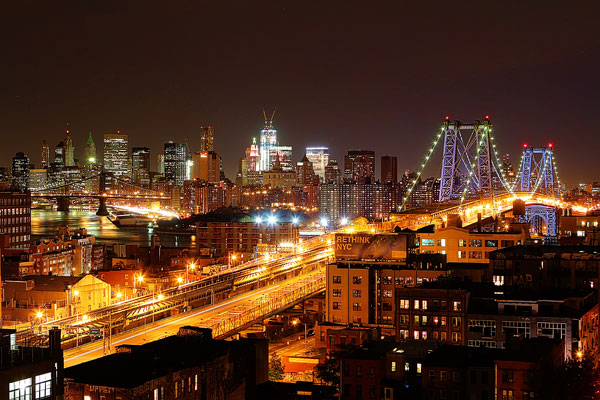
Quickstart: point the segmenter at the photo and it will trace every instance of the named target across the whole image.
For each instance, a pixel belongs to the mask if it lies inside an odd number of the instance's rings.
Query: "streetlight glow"
[[[292,223],[294,224],[298,224],[299,222],[299,218],[295,216],[293,217],[292,218]]]
[[[320,219],[320,223],[323,227],[327,227],[328,226],[328,222],[327,218],[323,217]]]
[[[261,224],[262,222],[262,218],[261,216],[257,216],[255,219],[255,223],[257,224]]]
[[[341,223],[341,225],[347,225],[348,223],[348,218],[346,217],[342,217],[340,221]]]
[[[275,215],[271,215],[269,216],[268,217],[268,223],[272,225],[273,223],[274,225],[277,221],[277,219]]]

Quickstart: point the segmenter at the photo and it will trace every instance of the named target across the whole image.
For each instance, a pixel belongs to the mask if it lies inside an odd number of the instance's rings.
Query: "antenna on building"
[[[272,127],[273,121],[275,115],[277,110],[275,106],[271,114],[270,118],[268,118],[265,110],[263,106],[262,110],[265,122],[265,126]]]

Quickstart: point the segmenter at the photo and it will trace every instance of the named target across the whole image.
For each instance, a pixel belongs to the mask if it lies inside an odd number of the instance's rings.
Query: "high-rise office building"
[[[87,168],[91,165],[97,164],[97,152],[95,143],[92,137],[92,133],[90,130],[89,134],[88,139],[85,146],[84,153],[84,164]]]
[[[215,151],[201,151],[199,152],[195,152],[192,156],[193,166],[192,179],[197,179],[211,183],[220,182],[220,157]]]
[[[56,164],[56,167],[61,168],[65,166],[64,151],[65,150],[63,141],[61,141],[61,142],[57,144],[54,150],[54,164]]]
[[[287,146],[277,145],[272,148],[272,154],[270,158],[272,163],[275,163],[276,159],[280,164],[281,169],[286,172],[295,171],[293,160],[293,151],[292,146]],[[269,169],[273,168],[272,164]]]
[[[325,168],[325,178],[323,183],[328,184],[337,184],[341,183],[342,179],[342,172],[337,161],[331,158]]]
[[[253,138],[252,145],[245,149],[245,157],[241,158],[239,164],[238,178],[237,182],[239,186],[253,186],[262,184],[261,175],[259,169],[259,163],[260,155],[258,146],[256,142],[256,138]]]
[[[171,141],[164,144],[164,173],[166,180],[175,186],[179,187],[183,186],[183,183],[186,177],[186,168],[187,152],[185,143],[175,143]]]
[[[64,142],[64,163],[65,167],[71,167],[75,166],[74,151],[74,147],[71,136],[71,132],[69,124],[67,122],[66,132]]]
[[[329,161],[329,155],[327,147],[306,147],[306,156],[311,163],[315,174],[319,177],[321,181],[325,181],[325,169]]]
[[[48,169],[44,168],[39,169],[29,169],[28,186],[29,190],[39,190],[46,186],[48,177]]]
[[[112,174],[117,178],[128,176],[130,174],[130,170],[128,167],[128,135],[118,132],[115,134],[104,134],[104,145],[103,158],[104,170]],[[112,189],[113,185],[112,180],[109,176],[105,183],[105,189],[107,190]]]
[[[29,179],[29,173],[30,167],[29,158],[22,152],[17,152],[12,159],[12,189],[24,193],[27,191],[27,187]]]
[[[301,185],[311,185],[319,183],[319,178],[314,172],[313,166],[312,162],[308,159],[306,153],[301,161],[297,162],[296,167],[297,183]]]
[[[210,126],[204,126],[200,127],[201,133],[201,146],[200,150],[203,151],[214,151],[214,129],[213,127],[209,125]]]
[[[150,149],[147,147],[132,147],[132,176],[135,183],[144,187],[149,188],[150,184]]]
[[[398,178],[397,174],[398,170],[397,163],[397,157],[388,155],[381,156],[381,183],[398,183]]]
[[[41,168],[48,168],[50,164],[50,149],[48,145],[45,140],[43,140],[41,148]]]
[[[277,153],[275,148],[277,145],[277,131],[273,125],[273,119],[275,112],[274,110],[269,119],[263,109],[265,121],[264,127],[260,129],[260,137],[259,152],[260,156],[259,161],[259,171],[267,171],[272,168],[275,157]]]
[[[347,182],[352,182],[362,184],[369,184],[375,182],[375,152],[367,150],[349,150],[344,160],[344,180]]]
[[[164,154],[158,154],[157,157],[157,172],[162,175],[164,175],[165,171],[164,170]]]

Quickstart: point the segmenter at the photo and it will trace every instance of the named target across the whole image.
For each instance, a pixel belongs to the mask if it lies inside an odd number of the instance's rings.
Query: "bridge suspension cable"
[[[420,177],[423,171],[427,165],[440,139],[443,134],[444,128],[442,127],[440,132],[436,135],[432,145],[429,149],[424,158],[421,164],[419,169],[417,170],[417,174],[415,178],[411,183],[408,190],[404,195],[402,203],[400,207],[400,211],[404,209],[406,204]]]

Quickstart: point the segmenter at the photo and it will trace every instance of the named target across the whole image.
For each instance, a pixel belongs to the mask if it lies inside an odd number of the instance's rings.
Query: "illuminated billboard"
[[[364,260],[399,260],[406,259],[407,255],[407,238],[405,235],[387,234],[377,234],[359,233],[353,234],[337,233],[335,236],[335,256],[339,259]]]

